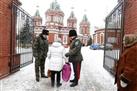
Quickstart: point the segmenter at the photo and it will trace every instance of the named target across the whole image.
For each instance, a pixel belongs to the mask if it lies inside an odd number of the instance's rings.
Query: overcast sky
[[[93,34],[95,29],[95,26],[100,28],[104,28],[105,24],[104,19],[105,21],[105,18],[117,4],[117,0],[57,0],[57,1],[60,5],[61,10],[63,11],[65,15],[64,18],[64,24],[66,27],[67,23],[67,18],[69,17],[70,13],[73,10],[70,8],[74,7],[73,12],[74,10],[74,13],[77,18],[77,26],[78,26],[77,28],[79,29],[79,24],[82,20],[84,14],[86,14],[88,19],[89,20],[91,29],[90,30],[91,34]],[[36,6],[39,6],[40,15],[43,19],[43,26],[45,23],[45,13],[48,8],[49,10],[50,4],[54,1],[56,0],[19,0],[22,2],[22,6],[24,10],[28,12],[30,15],[34,16],[35,13],[37,8]]]

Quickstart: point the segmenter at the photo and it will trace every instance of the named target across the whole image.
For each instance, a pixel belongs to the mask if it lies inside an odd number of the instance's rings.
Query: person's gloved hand
[[[65,56],[68,57],[69,57],[69,53],[66,53]]]
[[[126,88],[129,82],[122,73],[120,76],[120,83],[121,87],[125,88],[125,86]]]
[[[69,64],[69,62],[65,62],[65,64]]]
[[[125,86],[126,88],[128,84],[121,80],[120,79],[120,83],[121,87],[125,88]]]

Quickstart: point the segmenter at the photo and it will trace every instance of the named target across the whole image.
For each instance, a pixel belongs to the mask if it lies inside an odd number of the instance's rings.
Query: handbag
[[[51,77],[51,72],[48,68],[47,75],[49,77]]]
[[[62,79],[66,82],[70,79],[71,73],[71,67],[69,63],[67,63],[63,65],[62,74]]]

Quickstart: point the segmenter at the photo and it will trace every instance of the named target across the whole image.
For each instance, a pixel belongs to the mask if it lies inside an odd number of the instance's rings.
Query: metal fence
[[[104,57],[104,61],[103,65],[105,69],[107,69],[110,73],[115,74],[115,68],[116,64],[119,59],[119,56],[122,50],[122,41],[124,28],[123,27],[123,2],[120,2],[113,10],[106,18],[105,25],[105,44]]]
[[[31,16],[21,8],[17,6],[13,3],[12,6],[12,19],[13,17],[12,22],[16,23],[15,24],[15,45],[14,49],[15,47],[15,52],[18,56],[19,53],[20,57],[20,67],[22,67],[30,63],[32,63],[32,47],[33,33],[34,29],[33,28],[33,20]]]

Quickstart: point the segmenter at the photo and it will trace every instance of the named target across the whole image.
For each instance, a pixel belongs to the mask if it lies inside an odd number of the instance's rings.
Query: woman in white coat
[[[60,83],[60,77],[61,79],[60,75],[61,71],[66,60],[65,53],[65,49],[61,42],[61,39],[59,38],[54,42],[53,43],[49,49],[48,53],[49,63],[49,69],[51,73],[51,86],[54,87],[55,81],[55,74],[57,74],[56,78],[57,76],[57,85],[56,83],[57,87],[59,87],[63,84]]]

